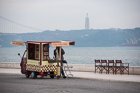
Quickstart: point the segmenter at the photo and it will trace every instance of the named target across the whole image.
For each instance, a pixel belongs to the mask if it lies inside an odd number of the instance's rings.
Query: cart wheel
[[[31,78],[33,79],[37,78],[37,74],[35,72],[31,72]]]
[[[59,77],[61,76],[57,76],[57,79],[61,78]]]
[[[30,75],[25,74],[26,78],[29,78]]]
[[[54,78],[54,72],[50,72],[50,78]]]

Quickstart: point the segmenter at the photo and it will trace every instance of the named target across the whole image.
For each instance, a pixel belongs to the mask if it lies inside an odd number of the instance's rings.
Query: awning
[[[13,41],[9,44],[13,45],[22,46],[24,46],[24,43],[45,43],[50,44],[54,47],[59,47],[64,46],[75,45],[75,41],[29,41],[25,42],[17,41]]]
[[[53,46],[51,47],[58,47],[65,46],[69,46],[69,42],[54,42],[50,44]]]
[[[24,46],[24,42],[18,41],[13,41],[9,44],[19,46]]]

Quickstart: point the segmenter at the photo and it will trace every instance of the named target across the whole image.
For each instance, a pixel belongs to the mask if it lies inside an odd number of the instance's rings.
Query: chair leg
[[[108,74],[108,67],[106,67],[106,74]]]
[[[112,67],[113,75],[114,73],[114,67]]]
[[[128,68],[128,76],[129,74],[129,66]]]
[[[95,72],[96,74],[97,67],[95,67]]]

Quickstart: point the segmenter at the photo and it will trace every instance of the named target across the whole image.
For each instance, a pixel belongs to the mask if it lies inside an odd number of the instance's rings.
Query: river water
[[[94,60],[96,59],[115,60],[122,60],[122,62],[126,62],[130,63],[130,66],[140,66],[140,47],[63,47],[63,48],[65,52],[64,59],[70,64],[94,64]],[[25,47],[15,47],[13,48],[0,48],[0,62],[20,62],[21,58],[16,54],[20,53],[21,55],[22,56],[25,50]],[[50,54],[49,54],[51,59],[52,57],[53,59],[53,50],[55,49],[54,47],[50,47]]]

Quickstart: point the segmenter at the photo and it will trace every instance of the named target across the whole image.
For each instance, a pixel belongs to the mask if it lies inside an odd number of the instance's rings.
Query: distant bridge
[[[44,31],[44,30],[33,27],[28,26],[17,22],[11,20],[4,17],[0,16],[0,32],[7,33],[24,33],[24,31],[29,32],[39,32]]]

